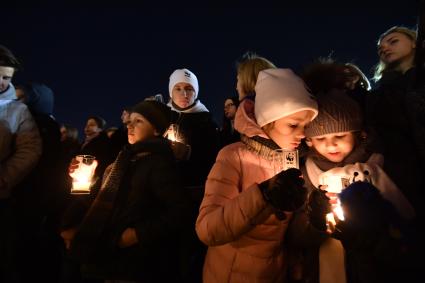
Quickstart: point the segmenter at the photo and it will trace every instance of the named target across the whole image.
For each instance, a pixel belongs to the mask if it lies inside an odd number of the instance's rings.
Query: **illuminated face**
[[[128,134],[128,141],[131,145],[137,142],[142,141],[155,136],[158,136],[159,134],[152,124],[142,115],[138,113],[131,113],[129,120],[127,124]]]
[[[182,82],[175,84],[172,90],[172,99],[175,104],[181,108],[185,108],[193,104],[195,100],[195,90],[191,84],[183,82]]]
[[[14,72],[14,68],[10,67],[0,66],[0,92],[6,91],[12,79]]]
[[[224,105],[224,114],[227,119],[232,120],[236,117],[235,116],[237,108],[232,99],[226,99]]]
[[[307,139],[307,145],[314,148],[317,152],[330,161],[337,163],[343,161],[352,151],[355,145],[355,138],[353,132],[339,132],[325,135],[317,136]]]
[[[282,149],[294,150],[298,147],[304,137],[304,131],[305,127],[311,120],[314,114],[311,110],[303,110],[277,120],[264,126],[263,129],[266,134]]]
[[[378,54],[381,61],[387,64],[396,63],[401,63],[409,60],[413,60],[416,46],[415,41],[410,38],[406,35],[398,32],[394,32],[389,34],[382,39],[379,44],[378,49]]]
[[[89,137],[97,133],[102,131],[102,129],[98,127],[98,126],[95,120],[93,119],[88,119],[88,120],[84,129],[85,134],[88,138]]]

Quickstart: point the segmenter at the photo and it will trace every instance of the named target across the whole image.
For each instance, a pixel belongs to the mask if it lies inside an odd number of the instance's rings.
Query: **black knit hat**
[[[146,100],[139,103],[132,107],[131,112],[139,113],[143,116],[154,126],[156,130],[162,134],[167,130],[171,122],[171,109],[166,105],[162,103],[155,101],[146,101]]]
[[[317,99],[319,108],[319,115],[309,124],[308,124],[305,130],[305,134],[306,138],[341,132],[358,131],[362,130],[362,112],[360,107],[357,102],[347,95],[344,91],[338,90],[331,90],[329,92],[317,95]]]

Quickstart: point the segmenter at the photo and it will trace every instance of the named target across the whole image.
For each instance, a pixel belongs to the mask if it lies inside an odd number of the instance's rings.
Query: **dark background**
[[[252,51],[269,59],[280,67],[291,68],[298,72],[302,67],[318,57],[332,55],[336,60],[354,62],[371,78],[373,66],[377,63],[376,41],[380,34],[394,25],[402,25],[412,28],[416,27],[419,4],[417,0],[389,1],[229,1],[225,4],[219,4],[215,1],[190,2],[186,1],[122,1],[107,3],[99,1],[73,2],[60,1],[26,2],[15,1],[1,4],[2,35],[0,43],[10,48],[23,64],[23,69],[17,73],[14,79],[15,84],[27,81],[40,81],[52,88],[55,94],[55,108],[54,115],[60,123],[70,123],[81,130],[85,124],[87,116],[95,114],[104,117],[110,126],[119,125],[123,107],[134,104],[148,96],[161,93],[168,99],[168,77],[175,69],[186,67],[197,75],[200,86],[199,97],[215,116],[217,122],[221,123],[224,98],[236,94],[236,81],[235,62],[245,51]]]

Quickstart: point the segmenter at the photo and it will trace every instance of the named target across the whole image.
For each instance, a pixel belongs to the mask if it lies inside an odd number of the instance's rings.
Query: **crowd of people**
[[[379,61],[373,78],[376,84],[372,87],[367,77],[355,64],[319,58],[298,73],[253,53],[247,53],[236,64],[235,86],[237,94],[223,97],[223,118],[221,127],[200,99],[200,88],[196,74],[187,68],[176,69],[169,77],[169,101],[160,95],[148,95],[132,106],[122,106],[121,125],[108,128],[101,116],[88,115],[81,144],[76,126],[55,120],[53,113],[54,93],[47,85],[33,82],[13,85],[13,76],[21,67],[19,61],[8,48],[0,45],[0,282],[60,282],[65,283],[130,282],[289,282],[352,283],[375,282],[422,282],[423,254],[423,228],[425,149],[425,82],[423,62],[418,61],[417,32],[406,27],[394,26],[379,36],[377,47]],[[92,165],[94,172],[89,193],[71,194],[73,173],[79,169],[76,155],[90,155],[97,159]],[[277,168],[277,160],[286,166]]]

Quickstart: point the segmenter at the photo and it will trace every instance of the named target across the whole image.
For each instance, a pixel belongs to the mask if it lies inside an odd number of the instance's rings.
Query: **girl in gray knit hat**
[[[333,90],[318,96],[319,115],[305,129],[306,142],[310,149],[302,170],[306,185],[310,192],[309,200],[304,211],[300,211],[294,218],[291,235],[305,235],[300,238],[290,237],[293,244],[306,247],[306,242],[309,248],[303,250],[304,256],[308,253],[308,260],[304,260],[303,269],[303,278],[314,280],[311,282],[347,282],[345,262],[345,243],[331,237],[335,229],[335,224],[344,222],[343,209],[339,204],[338,194],[351,184],[360,181],[371,183],[378,189],[383,198],[390,202],[402,218],[406,220],[412,219],[415,214],[413,208],[402,193],[382,169],[383,157],[378,154],[369,152],[365,145],[365,138],[362,132],[362,119],[361,110],[357,102],[341,91]],[[315,249],[311,249],[312,243],[317,245]]]

